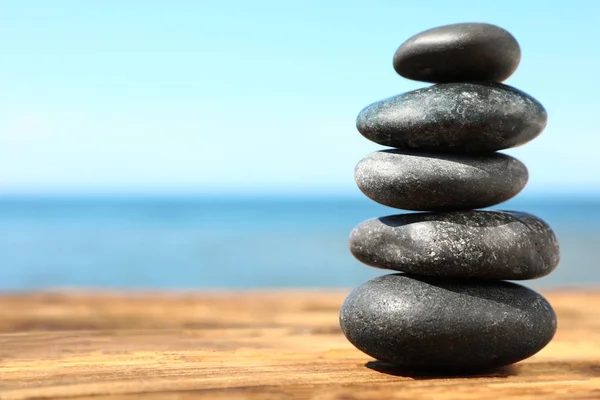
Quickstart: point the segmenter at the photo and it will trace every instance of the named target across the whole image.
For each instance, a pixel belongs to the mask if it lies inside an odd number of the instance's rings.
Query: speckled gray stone
[[[390,207],[418,211],[441,211],[483,208],[498,204],[511,198],[521,191],[528,181],[528,171],[524,164],[512,157],[499,153],[475,156],[471,155],[419,153],[410,153],[397,150],[386,150],[369,154],[359,162],[355,170],[355,181],[362,192],[374,201]]]
[[[511,364],[531,356],[543,348],[552,338],[556,329],[556,316],[549,303],[538,293],[519,285],[501,281],[461,280],[393,274],[376,278],[355,289],[346,299],[341,309],[340,324],[345,335],[352,344],[370,356],[414,371],[479,371]]]
[[[473,80],[492,81],[500,82],[508,78],[515,71],[519,64],[521,56],[519,44],[511,34],[498,26],[482,23],[460,23],[433,28],[415,35],[402,44],[395,53],[393,61],[394,68],[399,75],[409,79],[436,83],[441,82],[457,82]]]
[[[470,152],[475,153],[490,152],[521,145],[537,137],[546,126],[547,114],[543,106],[534,98],[510,86],[494,83],[471,83],[451,83],[435,85],[398,95],[369,105],[359,113],[356,124],[359,131],[366,138],[381,145],[404,149],[414,149],[439,152]]]
[[[388,216],[366,221],[357,226],[350,235],[349,247],[353,255],[360,261],[371,266],[423,275],[469,278],[519,280],[539,278],[552,272],[559,263],[559,247],[553,231],[546,222],[530,214],[521,212],[471,211],[457,211],[444,213],[418,213]]]

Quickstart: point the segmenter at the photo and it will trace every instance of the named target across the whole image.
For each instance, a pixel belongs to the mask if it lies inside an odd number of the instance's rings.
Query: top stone
[[[461,23],[437,27],[420,33],[410,38],[400,46],[394,55],[393,64],[395,69],[398,74],[408,79],[436,83],[460,82],[465,81],[488,81],[501,82],[508,78],[516,69],[520,61],[521,54],[519,45],[515,38],[507,31],[494,25],[481,23]]]

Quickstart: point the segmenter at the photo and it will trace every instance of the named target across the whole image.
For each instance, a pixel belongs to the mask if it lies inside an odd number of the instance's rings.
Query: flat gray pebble
[[[559,263],[560,254],[557,240],[550,226],[542,220],[528,213],[504,211],[457,211],[442,213],[417,213],[387,216],[366,221],[357,226],[350,235],[349,246],[352,254],[360,261],[371,266],[423,275],[453,277],[510,280],[522,280],[538,278],[551,273]]]
[[[415,35],[402,44],[395,53],[393,61],[394,68],[399,75],[409,79],[430,82],[457,82],[473,80],[493,81],[500,82],[508,78],[518,67],[521,56],[519,44],[512,34],[497,26],[484,23],[459,23],[432,28]]]
[[[405,93],[371,104],[359,113],[356,124],[359,131],[366,138],[381,145],[404,149],[410,149],[439,152],[477,153],[490,152],[522,145],[537,137],[545,128],[547,121],[547,114],[543,106],[532,97],[510,86],[490,82],[484,83],[467,82],[439,84]]]
[[[436,154],[428,153],[412,153],[395,150],[386,150],[372,153],[359,162],[355,170],[355,181],[362,192],[374,201],[384,205],[396,208],[417,211],[439,211],[471,209],[489,207],[508,200],[520,192],[528,181],[528,171],[524,164],[512,157],[498,153],[483,155]]]
[[[352,344],[365,353],[378,360],[391,363],[410,371],[440,371],[475,372],[508,365],[532,356],[544,347],[552,338],[556,330],[557,321],[552,307],[540,294],[520,285],[499,281],[460,280],[428,277],[418,277],[402,274],[392,274],[376,278],[355,289],[345,300],[341,309],[340,322],[343,333]]]

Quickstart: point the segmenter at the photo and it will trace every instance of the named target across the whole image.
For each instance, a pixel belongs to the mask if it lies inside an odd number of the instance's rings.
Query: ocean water
[[[0,198],[0,290],[26,290],[65,287],[203,289],[229,288],[234,289],[308,287],[352,287],[386,272],[361,265],[348,251],[347,240],[351,229],[363,220],[400,212],[377,204],[365,198],[266,199],[210,198]],[[555,272],[547,277],[525,283],[533,287],[559,287],[577,285],[600,285],[600,199],[581,198],[561,199],[535,198],[517,198],[495,208],[530,212],[544,219],[553,226],[561,246],[561,263]]]

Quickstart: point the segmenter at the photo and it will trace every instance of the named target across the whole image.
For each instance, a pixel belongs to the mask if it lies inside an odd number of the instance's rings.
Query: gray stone
[[[547,114],[543,106],[532,97],[512,87],[496,83],[470,83],[451,83],[435,85],[402,94],[380,101],[368,106],[359,113],[356,124],[359,131],[366,138],[381,145],[404,149],[411,149],[440,152],[478,153],[495,151],[521,145],[537,137],[546,126]]]
[[[355,289],[346,299],[341,309],[340,322],[342,330],[349,341],[360,350],[381,361],[392,363],[411,371],[446,371],[469,372],[480,371],[512,364],[531,356],[543,348],[552,338],[556,329],[556,316],[549,303],[538,293],[517,284],[500,281],[461,280],[455,279],[411,276],[403,274],[392,274],[376,278]]]
[[[456,82],[472,80],[493,81],[500,82],[508,78],[516,69],[520,61],[521,54],[519,45],[515,38],[507,31],[497,26],[483,23],[462,23],[437,27],[420,33],[410,38],[399,47],[394,56],[393,62],[394,68],[399,75],[409,79],[436,83],[441,82]]]
[[[388,216],[363,222],[354,229],[350,237],[349,246],[352,253],[359,261],[371,266],[423,275],[468,278],[519,280],[539,278],[552,272],[559,263],[559,248],[555,235],[548,224],[533,215],[521,212],[467,211],[458,211],[443,213],[418,213]]]
[[[498,204],[511,198],[520,192],[528,181],[528,171],[524,164],[512,157],[499,153],[475,156],[471,155],[416,153],[410,153],[397,150],[387,150],[372,153],[359,162],[355,170],[355,180],[361,191],[371,199],[381,204],[395,208],[419,211],[443,211],[482,208]]]

